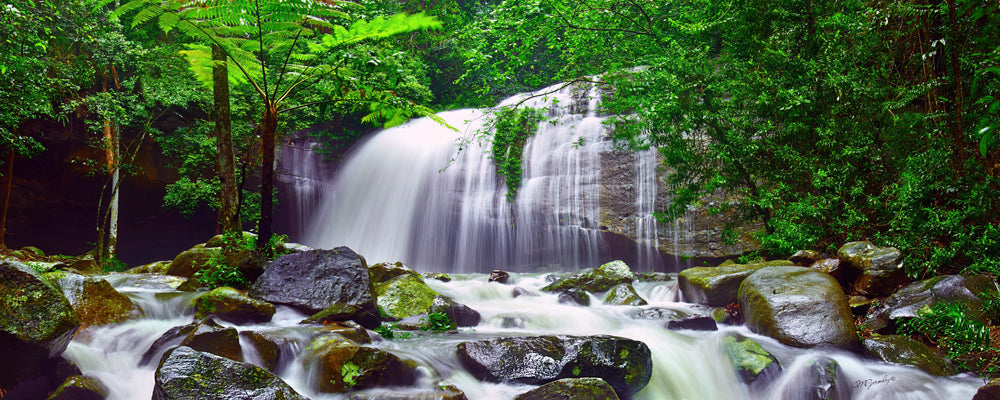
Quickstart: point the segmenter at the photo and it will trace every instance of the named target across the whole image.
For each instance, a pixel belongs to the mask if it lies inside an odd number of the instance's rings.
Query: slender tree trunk
[[[14,151],[12,148],[9,152],[7,163],[7,174],[6,172],[7,181],[2,210],[2,216],[0,216],[0,251],[5,251],[7,248],[5,244],[6,222],[9,203],[10,194],[12,190],[13,174],[13,169]]]
[[[217,165],[220,182],[221,205],[218,224],[220,229],[223,233],[242,231],[238,210],[239,204],[235,172],[231,125],[230,97],[228,77],[227,57],[224,51],[217,45],[213,45],[213,88],[217,135],[216,139],[217,149]]]
[[[258,241],[258,250],[270,256],[268,245],[272,232],[273,196],[274,181],[273,183],[275,152],[277,113],[277,107],[272,103],[268,103],[263,115],[261,136],[262,148],[261,200],[260,221]]]

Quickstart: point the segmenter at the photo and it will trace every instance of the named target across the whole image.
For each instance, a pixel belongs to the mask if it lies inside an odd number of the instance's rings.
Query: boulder
[[[644,282],[666,282],[674,280],[669,274],[662,272],[645,272],[643,273],[637,273],[636,276],[639,281]]]
[[[417,273],[398,275],[383,283],[379,284],[375,287],[377,299],[376,303],[380,313],[394,319],[402,319],[419,314],[428,313],[435,299],[439,294],[429,287]]]
[[[327,393],[341,393],[354,390],[359,390],[382,386],[412,386],[416,381],[417,373],[413,362],[405,362],[393,354],[376,348],[361,346],[338,335],[323,335],[314,338],[306,350],[308,367],[315,370],[320,391]]]
[[[602,300],[603,303],[607,305],[621,305],[640,306],[649,304],[635,291],[633,286],[629,283],[624,283],[612,287],[605,295]]]
[[[243,361],[242,350],[239,340],[239,336],[235,328],[221,326],[211,318],[206,319],[182,326],[173,327],[158,338],[143,355],[140,361],[140,365],[147,365],[160,361],[164,353],[170,348],[178,345],[188,347],[198,351],[210,353],[237,361]]]
[[[871,297],[887,295],[893,292],[900,286],[906,283],[906,277],[903,265],[903,257],[897,249],[889,247],[878,247],[866,241],[845,243],[837,252],[838,258],[849,268],[858,276],[854,281],[853,286],[856,292]]]
[[[810,360],[808,366],[792,371],[786,371],[785,374],[792,373],[794,377],[786,380],[789,384],[782,389],[780,398],[785,399],[818,400],[848,400],[852,398],[851,391],[851,384],[836,361],[824,355],[814,360]]]
[[[662,307],[651,307],[647,308],[642,308],[628,311],[628,316],[637,320],[666,320],[683,318],[689,315],[686,312]]]
[[[495,282],[503,284],[507,284],[510,278],[510,273],[505,271],[499,270],[493,270],[490,274],[488,281],[491,282]]]
[[[627,399],[644,387],[650,380],[652,369],[651,351],[644,343],[629,339],[605,335],[591,336],[561,336],[502,337],[459,343],[458,348],[458,357],[462,365],[478,379],[493,382],[512,382],[539,385],[565,378],[588,377],[602,378],[613,387],[618,397]]]
[[[274,304],[282,304],[292,306],[309,313],[316,313],[335,305],[345,305],[356,306],[366,314],[377,315],[374,291],[365,259],[347,247],[341,247],[331,250],[313,250],[281,256],[269,264],[265,271],[249,290],[249,296]],[[375,328],[368,319],[363,319],[360,323],[371,330]]]
[[[772,337],[787,345],[798,347],[829,346],[852,349],[857,345],[856,329],[846,296],[838,282],[829,275],[809,268],[790,266],[761,268],[746,278],[739,288],[739,305],[747,327],[753,332]]]
[[[223,247],[226,243],[226,234],[218,234],[209,239],[204,245],[205,248],[219,248]],[[256,243],[257,235],[251,232],[243,231],[242,234],[242,242]],[[242,243],[233,243],[231,244],[238,245]],[[236,238],[235,237],[235,232],[232,237]],[[237,237],[237,241],[241,241]]]
[[[195,247],[178,254],[171,262],[167,269],[166,274],[190,278],[194,276],[195,272],[206,269],[206,265],[212,257],[221,254],[221,248],[213,248]]]
[[[107,387],[100,381],[94,377],[79,375],[75,375],[66,379],[46,400],[103,400],[107,397],[108,393]]]
[[[240,271],[247,283],[256,281],[263,273],[265,266],[269,260],[258,251],[253,249],[243,249],[241,250],[224,254],[224,258],[226,265],[235,267]]]
[[[970,276],[950,275],[941,275],[915,282],[889,296],[881,305],[870,310],[861,325],[863,328],[883,333],[891,333],[895,327],[895,321],[901,318],[912,318],[917,316],[917,312],[925,307],[932,307],[937,304],[949,302],[961,304],[969,309],[968,315],[983,322],[988,322],[982,308],[986,297],[979,297],[985,294],[994,294],[998,291],[991,278],[983,275]]]
[[[590,306],[590,297],[588,293],[584,291],[575,289],[570,289],[563,292],[558,295],[558,302],[564,304],[574,304],[582,306]]]
[[[395,277],[403,275],[414,275],[418,273],[400,262],[396,262],[394,263],[380,263],[372,265],[368,267],[369,272],[372,283],[376,285],[387,282]]]
[[[120,293],[105,279],[90,277],[68,272],[57,272],[52,274],[52,278],[58,278],[56,282],[62,289],[64,294],[73,307],[83,327],[118,323],[142,317],[143,313],[131,299]]]
[[[737,293],[742,282],[746,277],[760,269],[770,266],[775,266],[780,264],[791,265],[791,262],[781,260],[763,263],[744,264],[725,263],[716,267],[696,267],[685,269],[678,274],[678,287],[685,301],[715,307],[723,307],[737,301]]]
[[[356,392],[350,394],[350,400],[467,400],[466,394],[454,385],[441,385],[437,388],[429,389],[410,389],[403,391],[380,389]]]
[[[685,330],[708,331],[717,331],[718,327],[716,321],[711,317],[703,315],[692,315],[680,319],[668,321],[665,328],[672,330]]]
[[[185,346],[181,346],[171,350],[165,354],[156,371],[152,400],[209,399],[230,400],[245,399],[296,400],[307,400],[274,374],[259,367],[212,354],[201,352]]]
[[[875,335],[862,341],[863,346],[869,353],[886,362],[913,366],[933,375],[940,376],[954,375],[957,371],[949,360],[937,354],[931,349],[922,343],[908,337],[899,335]]]
[[[1000,379],[993,379],[985,385],[978,389],[972,400],[1000,400]]]
[[[545,384],[537,388],[516,396],[513,400],[615,400],[619,399],[613,388],[605,380],[594,377],[584,377],[582,378],[570,378],[560,379],[550,383]]]
[[[431,313],[444,313],[458,327],[471,327],[479,325],[482,319],[481,314],[477,311],[463,304],[457,303],[448,297],[439,295],[434,300],[429,311]]]
[[[792,262],[793,264],[798,266],[809,267],[822,258],[818,252],[811,250],[800,250],[795,253],[789,257],[788,261]]]
[[[169,269],[171,261],[159,261],[151,263],[134,267],[124,271],[128,274],[166,274]]]
[[[220,287],[199,296],[194,301],[195,319],[202,319],[213,316],[223,320],[238,324],[251,323],[261,323],[270,321],[276,310],[275,305],[248,297],[239,291],[229,287]]]
[[[337,323],[349,321],[354,321],[365,327],[373,329],[381,324],[381,320],[378,316],[373,314],[360,306],[346,303],[337,303],[309,317],[301,322],[304,324],[322,324]]]
[[[776,358],[751,339],[732,334],[723,337],[722,344],[723,350],[736,369],[742,381],[746,383],[750,383],[755,381],[761,377],[772,377],[777,375],[781,368]]]
[[[604,292],[619,284],[626,283],[630,283],[635,280],[635,276],[626,264],[622,261],[612,261],[601,266],[595,269],[586,269],[575,274],[552,283],[542,288],[541,291],[552,292],[563,292],[570,289],[574,289],[591,292]]]
[[[434,279],[443,282],[449,282],[453,279],[450,276],[444,273],[424,273],[423,275],[425,279]]]
[[[139,274],[125,273],[104,278],[118,288],[131,288],[161,290],[175,290],[188,280],[186,278],[169,275],[143,273]]]

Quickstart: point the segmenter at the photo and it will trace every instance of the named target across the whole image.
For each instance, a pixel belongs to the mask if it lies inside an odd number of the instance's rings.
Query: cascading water
[[[970,398],[983,381],[969,376],[934,377],[917,369],[862,359],[851,353],[826,349],[801,349],[784,346],[769,338],[753,334],[744,327],[722,325],[717,332],[665,330],[664,319],[636,319],[640,311],[662,310],[682,314],[706,312],[702,306],[674,301],[677,296],[676,281],[635,283],[637,292],[650,303],[645,306],[608,306],[596,301],[589,308],[560,303],[557,295],[538,291],[548,283],[544,274],[513,274],[509,285],[489,281],[486,274],[454,275],[451,282],[427,280],[432,289],[482,313],[482,322],[474,328],[464,328],[453,334],[414,332],[406,339],[380,340],[376,334],[373,345],[417,364],[421,373],[416,387],[376,389],[398,395],[409,390],[426,390],[449,384],[456,385],[471,400],[506,400],[533,388],[529,385],[480,382],[462,367],[454,351],[460,342],[498,336],[551,335],[613,335],[642,341],[651,349],[653,369],[650,382],[633,397],[638,400],[683,399],[789,399],[814,398],[818,383],[810,373],[820,359],[835,361],[841,398],[866,399],[946,400]],[[191,299],[198,294],[165,289],[131,289],[122,281],[109,280],[147,311],[145,318],[107,326],[85,328],[70,345],[64,356],[77,364],[85,374],[96,377],[109,387],[109,400],[150,399],[154,384],[155,362],[145,367],[138,362],[151,343],[169,328],[192,321]],[[276,373],[300,393],[314,400],[338,400],[352,397],[348,394],[321,393],[312,367],[309,340],[326,332],[322,326],[298,324],[305,315],[281,306],[270,323],[235,326],[239,331],[265,332],[286,340]],[[721,344],[725,335],[733,333],[752,338],[778,359],[782,372],[759,383],[743,384]],[[243,344],[245,361],[263,366],[251,346]],[[514,285],[532,292],[537,296],[513,296]]]
[[[611,150],[603,118],[597,115],[599,95],[594,87],[567,86],[513,97],[502,102],[499,107],[515,105],[547,110],[547,116],[524,147],[522,185],[512,203],[506,199],[507,188],[497,176],[487,147],[477,138],[488,117],[484,110],[463,110],[439,113],[458,133],[426,118],[378,133],[358,146],[345,160],[321,205],[309,218],[313,221],[301,240],[314,247],[327,248],[345,245],[363,254],[370,261],[401,261],[420,270],[452,272],[485,272],[495,269],[519,271],[575,270],[615,259],[638,260],[631,266],[640,271],[665,270],[656,243],[655,221],[650,214],[656,197],[655,152],[641,158],[644,181],[637,182],[640,240],[625,254],[606,243],[601,227],[601,153]]]

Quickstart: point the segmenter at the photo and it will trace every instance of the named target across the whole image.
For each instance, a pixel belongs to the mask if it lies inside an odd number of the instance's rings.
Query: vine
[[[489,125],[493,127],[492,156],[496,166],[496,173],[503,178],[507,188],[506,196],[509,201],[513,201],[521,185],[522,169],[522,154],[528,138],[536,132],[538,123],[543,119],[542,111],[534,108],[525,108],[519,109],[504,107],[495,113]]]

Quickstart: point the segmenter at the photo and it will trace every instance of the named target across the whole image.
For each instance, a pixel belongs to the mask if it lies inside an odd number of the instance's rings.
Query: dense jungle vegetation
[[[336,121],[324,135],[337,142],[357,138],[365,125],[389,126],[449,108],[493,106],[501,97],[562,82],[592,81],[602,86],[616,141],[626,151],[656,146],[674,173],[669,184],[676,195],[671,208],[659,214],[668,220],[717,189],[736,194],[742,201],[716,206],[717,212],[763,222],[761,255],[782,257],[804,247],[828,252],[847,241],[864,239],[901,249],[912,278],[947,272],[1000,273],[1000,3],[994,0],[846,0],[842,1],[642,0],[363,0],[107,1],[7,0],[0,8],[0,137],[6,182],[18,160],[44,151],[36,120],[87,120],[99,158],[90,165],[95,174],[108,176],[105,222],[98,245],[102,260],[114,255],[114,195],[119,173],[135,172],[129,164],[139,143],[152,137],[182,176],[167,192],[165,203],[187,213],[200,201],[220,209],[220,225],[226,232],[256,226],[263,249],[269,239],[273,188],[271,168],[277,137],[322,122]]]

